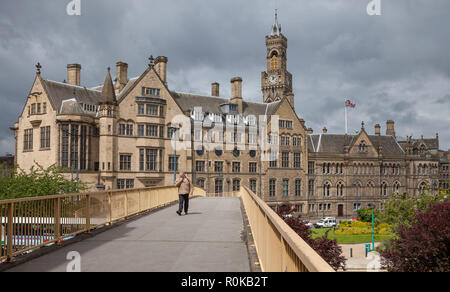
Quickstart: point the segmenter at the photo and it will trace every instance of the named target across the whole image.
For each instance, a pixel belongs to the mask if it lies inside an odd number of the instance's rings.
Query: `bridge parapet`
[[[13,261],[14,257],[29,251],[70,238],[78,234],[88,232],[93,229],[112,224],[117,221],[174,203],[178,200],[178,192],[175,186],[149,188],[74,194],[17,199],[0,201],[0,233],[1,237],[0,248],[0,263],[6,260]],[[205,190],[195,187],[193,197],[206,196]]]

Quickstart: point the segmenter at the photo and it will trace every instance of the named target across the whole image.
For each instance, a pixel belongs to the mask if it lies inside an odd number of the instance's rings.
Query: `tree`
[[[382,253],[383,260],[382,263],[387,270],[393,272],[450,272],[450,202],[447,200],[443,202],[435,202],[431,203],[428,211],[417,211],[411,225],[402,224],[398,231],[398,238],[391,241],[389,249]]]
[[[372,212],[375,216],[375,218],[378,218],[379,212],[377,209],[373,208],[362,208],[364,209],[359,209],[357,212],[358,216],[362,222],[367,222],[371,223],[372,221]]]
[[[427,211],[431,203],[436,202],[443,202],[445,199],[445,195],[441,194],[430,194],[425,192],[419,195],[418,197],[406,194],[402,194],[394,193],[389,201],[385,205],[384,209],[377,218],[380,222],[387,223],[393,226],[393,229],[397,231],[400,226],[410,226],[414,222],[415,216],[417,211]]]
[[[301,219],[300,217],[290,216],[285,215],[293,215],[293,208],[288,205],[283,205],[278,210],[278,215],[309,245],[336,271],[341,268],[345,270],[345,264],[346,260],[342,253],[342,248],[338,245],[336,240],[328,239],[328,232],[321,238],[312,239],[312,233],[311,228],[306,225]]]
[[[54,165],[46,169],[37,164],[31,168],[29,172],[25,172],[25,171],[16,167],[10,170],[9,174],[3,177],[0,177],[0,200],[28,197],[45,196],[72,193],[76,193],[87,190],[87,185],[81,182],[75,182],[65,179],[62,173],[63,169]]]

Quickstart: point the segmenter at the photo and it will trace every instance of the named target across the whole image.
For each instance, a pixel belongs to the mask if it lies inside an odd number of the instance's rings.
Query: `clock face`
[[[276,83],[278,78],[276,77],[278,76],[273,75],[269,77],[269,83],[274,84]]]

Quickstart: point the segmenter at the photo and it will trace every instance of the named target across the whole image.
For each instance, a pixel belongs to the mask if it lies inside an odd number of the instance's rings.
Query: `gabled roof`
[[[313,134],[309,135],[308,144],[308,148],[310,152],[323,153],[334,153],[343,154],[345,153],[344,148],[353,144],[353,143],[358,136],[356,135],[328,134]],[[383,150],[382,149],[383,154],[404,154],[404,152],[393,136],[384,136],[368,135],[371,143],[373,144],[377,151],[381,145]]]
[[[439,143],[438,138],[434,138],[426,139],[425,138],[415,139],[409,137],[405,139],[403,139],[399,142],[403,147],[412,146],[414,150],[415,149],[417,149],[421,146],[422,142],[426,146],[428,150],[438,150],[438,145]]]

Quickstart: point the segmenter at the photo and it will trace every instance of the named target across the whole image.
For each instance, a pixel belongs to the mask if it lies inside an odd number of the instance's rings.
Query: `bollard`
[[[366,257],[367,257],[369,252],[370,252],[370,244],[366,244],[365,247],[366,247],[365,250]]]
[[[353,256],[353,251],[351,247],[350,249],[350,258],[354,257]]]

